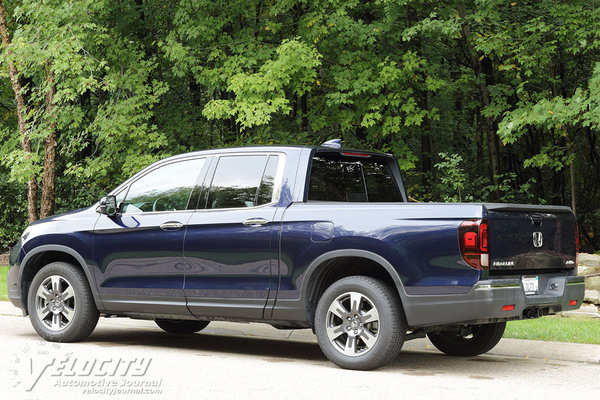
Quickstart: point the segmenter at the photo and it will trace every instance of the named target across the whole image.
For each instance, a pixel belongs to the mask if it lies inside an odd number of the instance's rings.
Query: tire
[[[38,334],[46,340],[54,342],[74,342],[82,340],[89,336],[97,324],[99,317],[99,313],[95,305],[88,281],[83,271],[73,265],[63,262],[54,262],[45,266],[34,276],[29,289],[27,304],[31,323]]]
[[[328,359],[342,368],[358,370],[370,370],[378,368],[397,358],[403,344],[406,332],[406,324],[403,310],[397,293],[382,281],[367,276],[352,276],[338,280],[325,290],[318,303],[315,316],[315,331],[320,348]]]
[[[502,337],[506,326],[506,322],[495,323],[462,327],[457,327],[457,329],[438,332],[432,332],[428,333],[428,337],[434,346],[445,354],[452,356],[460,356],[465,357],[474,356],[486,353],[496,346]]]
[[[187,320],[156,319],[155,321],[158,326],[165,331],[169,333],[180,334],[192,334],[200,331],[204,329],[209,323],[209,321]]]

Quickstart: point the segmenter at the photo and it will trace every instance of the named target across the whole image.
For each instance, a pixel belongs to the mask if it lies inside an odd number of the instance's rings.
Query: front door
[[[205,166],[205,158],[194,158],[159,165],[134,181],[117,194],[121,211],[116,217],[101,215],[94,229],[94,259],[98,266],[96,270],[96,280],[102,300],[107,310],[162,314],[190,314],[186,306],[183,292],[185,268],[183,261],[183,243],[187,224],[198,203],[198,180]]]

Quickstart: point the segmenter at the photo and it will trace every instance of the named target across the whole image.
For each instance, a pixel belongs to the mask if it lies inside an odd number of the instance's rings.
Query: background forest
[[[2,0],[0,27],[2,42],[0,81],[0,252],[13,245],[28,222],[58,212],[89,205],[133,173],[152,162],[169,155],[208,148],[250,144],[318,144],[333,138],[343,138],[344,146],[385,151],[398,155],[411,198],[418,201],[494,201],[569,205],[576,210],[582,251],[600,250],[600,1],[536,1],[302,0],[172,0]]]

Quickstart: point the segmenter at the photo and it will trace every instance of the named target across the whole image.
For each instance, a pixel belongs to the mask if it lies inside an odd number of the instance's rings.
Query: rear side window
[[[330,155],[318,155],[313,158],[309,183],[308,200],[347,202],[402,202],[403,198],[394,178],[386,162],[379,159],[363,159],[343,157],[336,154]]]
[[[242,155],[238,156],[223,156],[219,159],[209,191],[206,208],[210,209],[231,208],[241,208],[252,207],[270,203],[273,199],[275,180],[279,159],[278,155]]]

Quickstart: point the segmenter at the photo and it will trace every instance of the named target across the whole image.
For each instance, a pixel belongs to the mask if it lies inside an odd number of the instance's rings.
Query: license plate
[[[522,277],[522,281],[525,294],[526,295],[534,295],[538,294],[538,276],[535,276],[531,277]]]

